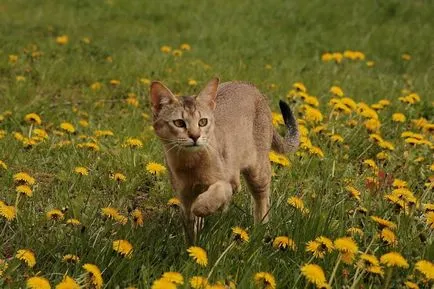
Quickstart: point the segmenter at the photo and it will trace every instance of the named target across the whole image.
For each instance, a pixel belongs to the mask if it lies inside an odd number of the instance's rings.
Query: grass
[[[361,251],[379,256],[391,251],[398,251],[408,260],[409,268],[396,268],[389,288],[400,288],[410,279],[424,289],[434,284],[414,268],[417,261],[434,259],[433,226],[428,224],[422,204],[433,203],[432,188],[426,185],[433,174],[432,131],[417,125],[412,120],[423,118],[432,123],[434,114],[432,81],[434,77],[432,52],[434,27],[430,24],[434,9],[429,1],[317,1],[219,1],[215,2],[179,1],[27,1],[17,0],[0,2],[0,131],[0,160],[7,164],[7,169],[0,168],[0,201],[17,208],[16,218],[10,221],[0,216],[0,273],[6,261],[8,267],[0,276],[0,288],[23,288],[28,278],[35,275],[46,277],[54,287],[67,274],[84,285],[88,280],[82,264],[93,263],[101,269],[105,288],[148,287],[166,271],[180,271],[185,279],[185,289],[191,276],[211,274],[210,283],[227,280],[235,282],[238,288],[253,288],[253,274],[263,271],[271,273],[277,281],[277,288],[301,288],[310,286],[300,274],[300,266],[310,262],[320,265],[328,280],[339,257],[335,251],[320,259],[305,251],[306,243],[321,235],[334,239],[347,235],[347,228],[358,226],[365,234],[354,237]],[[292,164],[289,168],[274,163],[273,200],[270,223],[254,227],[247,190],[236,196],[228,212],[208,217],[199,245],[208,252],[208,267],[200,267],[187,254],[178,210],[165,204],[174,196],[166,174],[154,175],[145,170],[149,162],[164,163],[161,146],[150,128],[148,93],[148,80],[160,79],[176,93],[193,93],[216,74],[224,81],[245,80],[253,83],[269,97],[273,111],[278,111],[278,99],[285,99],[294,82],[304,82],[309,94],[316,96],[324,119],[319,122],[311,121],[299,93],[289,99],[301,119],[305,119],[311,142],[323,151],[325,157],[319,157],[308,147],[289,157]],[[334,115],[328,103],[332,97],[329,88],[337,84],[355,101],[371,105],[382,99],[389,99],[391,104],[378,111],[381,128],[378,134],[395,145],[386,162],[376,156],[382,149],[370,140],[364,117],[354,110],[350,115]],[[360,275],[359,286],[374,288],[387,285],[386,278],[340,263],[332,287],[352,286]],[[406,213],[387,202],[383,197],[392,191],[391,182],[396,178],[406,180],[418,203]],[[377,238],[378,226],[370,218],[372,214],[393,221],[398,242],[394,247]],[[17,194],[13,174],[26,172],[36,179],[32,198]],[[320,56],[325,52],[342,52],[349,49],[362,51],[367,59],[323,62]],[[235,226],[247,227],[250,238],[248,243],[238,244],[222,255],[232,242],[231,228]],[[101,217],[101,208],[113,206],[130,219],[126,225]],[[112,241],[127,239],[134,247],[131,260],[113,252]],[[271,244],[274,238],[281,235],[290,236],[298,247],[296,251],[274,249]],[[31,269],[15,257],[17,249],[30,248],[36,255],[36,265]],[[49,138],[27,146],[14,133],[35,137],[35,128],[45,129]],[[400,136],[403,131],[420,132],[428,143],[411,146]],[[165,44],[177,50],[185,42],[193,48],[178,57],[159,51]],[[287,198],[299,196],[311,213],[305,214],[287,204]],[[326,133],[314,133],[314,127],[327,124],[327,132],[342,135],[344,144],[334,143]],[[144,226],[133,228],[130,213],[137,208],[144,214]],[[397,99],[411,91],[420,95],[422,101],[409,105]],[[46,211],[63,208],[65,220],[47,220]],[[42,125],[31,125],[23,119],[33,111],[42,117]],[[141,140],[144,147],[134,149],[123,146],[129,136]],[[360,201],[351,198],[345,188],[350,183],[362,193]],[[61,258],[68,253],[80,256],[79,264],[66,264]],[[62,122],[70,122],[78,132],[69,135],[59,127]],[[85,142],[98,143],[99,151],[85,150],[78,145]],[[391,121],[394,112],[404,113],[407,119],[403,124]],[[95,130],[112,130],[114,137],[94,137]],[[114,172],[124,173],[126,182],[117,182],[108,177]],[[80,176],[73,171],[78,165],[89,169],[88,176]],[[73,226],[64,224],[67,218],[78,218],[83,225]],[[374,159],[380,173],[364,164],[366,159]],[[67,34],[68,42],[63,45],[56,43],[56,37]],[[406,52],[412,57],[408,62],[401,58]],[[368,209],[366,214],[359,213],[360,206]],[[111,85],[110,80],[120,80],[120,85]],[[375,61],[374,67],[367,67],[367,61]],[[98,90],[91,87],[98,82],[102,87]],[[348,120],[356,121],[353,127],[346,124]],[[189,80],[197,80],[197,85],[189,85]]]

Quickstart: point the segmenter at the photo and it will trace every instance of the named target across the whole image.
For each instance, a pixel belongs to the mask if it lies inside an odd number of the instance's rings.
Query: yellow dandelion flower
[[[384,228],[386,227],[390,229],[395,229],[397,227],[396,224],[388,220],[386,220],[377,216],[371,216],[371,220],[372,220],[378,224],[380,228]]]
[[[81,260],[80,259],[77,255],[71,254],[67,254],[62,257],[62,261],[68,263],[77,263]]]
[[[94,82],[96,83],[92,83],[90,86],[91,90],[96,91],[97,91],[101,90],[102,86],[103,85],[99,82]]]
[[[426,222],[428,226],[430,229],[434,229],[434,212],[428,212],[425,214],[426,220]]]
[[[114,133],[110,130],[98,130],[94,131],[94,133],[95,137],[99,137],[114,136]]]
[[[389,155],[386,151],[382,151],[376,154],[376,158],[381,161],[387,160],[391,157]]]
[[[232,228],[232,234],[234,235],[235,239],[235,240],[243,242],[248,242],[249,240],[249,236],[246,230],[245,230],[240,227],[237,226]]]
[[[392,119],[394,122],[398,122],[402,123],[406,121],[406,118],[404,114],[400,113],[395,113],[392,115]]]
[[[292,85],[292,86],[296,91],[300,91],[306,93],[307,93],[307,89],[305,85],[304,84],[300,82],[297,82]]]
[[[111,81],[109,82],[112,87],[116,87],[120,85],[121,81],[116,79],[111,79],[113,80],[109,80]]]
[[[312,123],[320,122],[323,120],[323,116],[320,110],[319,110],[308,105],[301,106],[304,113],[304,119],[309,122],[314,122]]]
[[[306,251],[312,253],[314,257],[319,258],[324,258],[325,254],[328,253],[332,252],[334,248],[333,243],[331,240],[323,236],[318,237],[313,241],[309,241],[306,245]]]
[[[303,200],[295,196],[288,198],[287,203],[291,206],[297,209],[304,214],[308,214],[309,213],[309,209],[306,208],[304,204]]]
[[[103,280],[102,275],[100,270],[96,265],[88,263],[87,263],[82,266],[83,270],[84,269],[88,272],[89,276],[90,282],[96,289],[98,289],[102,288],[103,284]]]
[[[49,282],[46,278],[40,277],[31,277],[27,279],[26,284],[28,289],[51,289],[50,283]]]
[[[434,212],[434,204],[430,203],[425,203],[427,204],[423,204],[423,208],[425,211],[426,212]]]
[[[380,130],[381,124],[379,120],[374,118],[372,118],[370,119],[365,121],[364,124],[367,129],[371,132],[376,132]]]
[[[9,63],[14,64],[18,61],[18,55],[8,55],[8,59]]]
[[[411,55],[406,53],[404,54],[402,54],[401,57],[403,60],[407,61],[411,60]]]
[[[345,97],[341,99],[341,103],[342,103],[348,107],[351,111],[353,111],[357,109],[357,105],[355,101],[352,99],[348,97]]]
[[[15,77],[17,83],[18,82],[24,82],[26,79],[27,78],[21,75],[18,75]]]
[[[375,64],[375,62],[373,61],[367,61],[366,64],[368,67],[373,67]]]
[[[276,282],[274,277],[271,273],[265,272],[259,272],[254,275],[254,278],[253,278],[257,286],[262,289],[275,289],[276,287]]]
[[[194,289],[208,289],[208,283],[209,285],[207,278],[200,276],[194,276],[189,279],[190,286]]]
[[[331,141],[337,143],[342,143],[344,142],[344,138],[340,135],[338,134],[334,134],[330,136]]]
[[[58,209],[53,209],[49,211],[46,214],[47,219],[52,220],[62,220],[64,219],[64,215],[62,211]]]
[[[380,233],[380,238],[387,244],[393,246],[397,245],[398,241],[397,240],[396,234],[395,236],[394,232],[387,228],[383,228]]]
[[[184,279],[181,273],[177,272],[164,272],[161,279],[165,280],[178,285],[183,285],[184,283]]]
[[[137,98],[135,97],[129,97],[125,100],[127,104],[132,106],[137,107],[139,106],[139,102]]]
[[[357,227],[349,227],[351,228],[347,229],[347,233],[351,235],[352,236],[357,236],[355,235],[361,236],[365,235],[364,234],[363,230]]]
[[[377,257],[376,256],[364,253],[361,253],[359,257],[360,258],[358,263],[357,264],[358,267],[362,269],[363,269],[374,266],[380,266],[380,263]]]
[[[77,147],[80,148],[87,149],[93,151],[98,151],[100,150],[100,146],[99,148],[98,144],[91,142],[87,142],[85,143],[81,143],[77,144]]]
[[[56,37],[56,43],[60,45],[66,45],[69,41],[69,37],[66,35],[63,35]]]
[[[15,257],[20,260],[24,261],[27,265],[27,266],[31,268],[35,266],[36,262],[36,259],[34,254],[31,250],[27,249],[19,249],[16,254]]]
[[[385,254],[380,257],[380,262],[388,267],[399,267],[408,268],[409,266],[408,262],[406,260],[400,253],[396,252],[390,252]]]
[[[83,127],[88,127],[89,126],[89,122],[86,120],[83,119],[79,120],[79,125]]]
[[[323,269],[319,266],[315,264],[306,264],[301,267],[301,271],[302,275],[306,278],[309,283],[312,283],[316,285],[316,286],[320,286],[326,283],[326,280],[325,275]]]
[[[332,60],[333,60],[333,56],[332,53],[330,53],[326,52],[328,53],[323,53],[321,57],[321,60],[324,62],[328,62]]]
[[[340,102],[333,104],[333,109],[335,112],[347,114],[351,114],[352,112],[352,111],[348,106],[341,102]]]
[[[35,184],[35,179],[28,174],[24,172],[20,172],[20,173],[15,174],[14,173],[13,178],[16,183],[24,183],[31,186]]]
[[[146,166],[146,170],[150,173],[154,175],[159,176],[161,174],[165,173],[166,169],[166,167],[158,163],[153,162],[149,162]]]
[[[132,257],[133,247],[130,242],[129,242],[126,240],[114,240],[112,244],[113,250],[125,257],[130,258]]]
[[[424,275],[426,279],[430,280],[434,280],[434,263],[431,262],[426,260],[419,260],[415,265],[415,269],[420,272]]]
[[[169,199],[167,203],[168,206],[173,207],[179,207],[181,205],[181,201],[178,198],[174,197],[170,199]]]
[[[331,93],[336,96],[343,97],[344,95],[344,93],[342,89],[338,86],[332,86],[329,91]]]
[[[76,167],[74,170],[75,173],[82,176],[87,176],[89,173],[87,168],[83,167]]]
[[[80,287],[78,283],[72,278],[68,276],[64,276],[63,280],[57,285],[56,285],[55,289],[80,289]]]
[[[151,83],[150,79],[146,78],[140,78],[139,81],[141,84],[148,85]]]
[[[69,133],[73,134],[76,131],[74,126],[70,123],[68,122],[64,122],[60,124],[60,128],[66,132]]]
[[[343,54],[339,52],[334,52],[336,53],[332,53],[332,59],[337,63],[341,63],[343,58]]]
[[[34,113],[30,113],[26,115],[24,119],[25,121],[32,124],[41,125],[42,121],[40,116],[38,114]]]
[[[143,142],[140,140],[136,138],[130,138],[132,137],[128,138],[127,139],[124,143],[123,147],[129,147],[134,149],[135,148],[142,148],[143,146]]]
[[[6,220],[11,221],[15,219],[16,217],[16,208],[13,206],[6,205],[3,201],[0,200],[0,216],[4,217]]]
[[[336,250],[342,253],[347,253],[356,254],[358,251],[358,246],[357,244],[352,238],[348,237],[341,237],[343,238],[339,238],[334,241],[334,246]]]
[[[279,113],[272,112],[272,122],[274,126],[284,125],[284,123],[283,116]]]
[[[391,142],[383,140],[384,141],[379,142],[378,144],[381,148],[391,150],[389,151],[393,151],[395,148],[393,144]]]
[[[289,166],[290,164],[289,160],[288,159],[285,155],[277,153],[273,151],[270,151],[269,154],[269,158],[271,162],[278,164],[282,166]]]
[[[118,209],[111,207],[106,207],[101,209],[101,215],[104,217],[110,218],[114,218],[116,216],[120,214],[118,210]]]
[[[154,281],[151,287],[151,289],[176,289],[177,287],[177,285],[176,284],[169,281],[165,279],[158,279]]]
[[[144,220],[143,215],[140,209],[136,208],[131,213],[131,215],[133,219],[133,226],[136,227],[142,227],[144,224]]]
[[[319,106],[319,102],[317,98],[314,96],[309,96],[304,99],[304,101],[305,103],[315,107],[318,107]]]
[[[404,284],[407,287],[405,288],[414,289],[419,289],[419,287],[416,283],[409,281],[405,281]]]
[[[351,197],[355,199],[360,201],[360,197],[361,193],[355,188],[352,186],[346,186],[345,189],[349,192]]]
[[[195,262],[204,267],[206,267],[208,263],[208,259],[207,254],[205,250],[201,248],[196,246],[192,246],[187,249],[187,253],[188,252],[190,257],[192,257],[195,261]]]
[[[321,158],[324,158],[324,154],[322,150],[321,149],[321,148],[314,146],[313,146],[309,148],[309,153],[313,155],[315,155]]]
[[[184,43],[180,45],[180,49],[185,51],[189,51],[191,50],[191,46],[187,43]]]
[[[182,51],[178,49],[174,49],[172,52],[172,55],[176,57],[178,57],[182,56],[183,52]]]
[[[16,192],[20,194],[26,195],[28,197],[32,197],[33,193],[32,189],[28,186],[26,185],[20,185],[16,187]]]
[[[295,242],[290,238],[286,236],[277,236],[273,241],[273,247],[277,249],[284,250],[285,250],[288,248],[289,248],[294,251],[296,251],[296,247],[297,249]]]
[[[383,278],[384,272],[381,266],[369,266],[371,267],[367,267],[366,270],[369,273],[379,275]]]
[[[366,165],[375,171],[375,172],[379,170],[379,169],[374,160],[370,159],[366,159],[368,160],[364,160],[363,163],[365,165]]]
[[[160,51],[166,54],[170,53],[172,51],[172,47],[171,47],[167,45],[164,45],[160,47]]]
[[[116,173],[112,175],[111,174],[110,178],[118,182],[125,182],[126,180],[126,176],[121,173]]]

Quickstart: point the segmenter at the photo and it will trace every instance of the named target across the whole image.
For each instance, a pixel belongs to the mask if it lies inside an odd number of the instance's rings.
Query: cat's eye
[[[201,118],[203,119],[200,119],[198,124],[199,124],[200,127],[203,127],[207,125],[208,121],[206,118]]]
[[[179,119],[175,120],[173,122],[176,127],[184,128],[186,127],[186,123],[183,121],[185,120]]]

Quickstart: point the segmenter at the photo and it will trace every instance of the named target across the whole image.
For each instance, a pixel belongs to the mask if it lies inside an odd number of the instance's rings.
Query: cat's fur
[[[282,138],[273,127],[271,112],[266,98],[251,84],[240,82],[228,82],[220,84],[218,79],[214,77],[197,96],[176,97],[161,82],[152,82],[150,92],[153,114],[153,123],[155,131],[163,144],[172,186],[179,195],[182,204],[187,238],[190,243],[196,240],[195,219],[206,216],[227,206],[234,192],[240,190],[240,174],[243,175],[249,187],[255,203],[254,210],[255,223],[267,221],[270,202],[271,167],[268,154],[271,149],[281,153],[295,151],[299,143],[299,134],[295,119],[287,104],[281,100],[280,106],[288,131],[286,137]],[[183,123],[178,120],[183,120],[186,127],[175,126]],[[205,121],[200,119],[207,119],[207,124],[203,126]]]

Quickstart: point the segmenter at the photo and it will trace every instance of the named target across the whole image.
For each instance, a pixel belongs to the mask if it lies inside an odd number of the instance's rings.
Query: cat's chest
[[[202,193],[207,190],[209,186],[218,181],[221,175],[218,169],[214,168],[205,168],[201,168],[193,169],[185,169],[177,170],[174,177],[178,187],[177,189],[181,191],[190,193],[194,194],[198,194]]]

